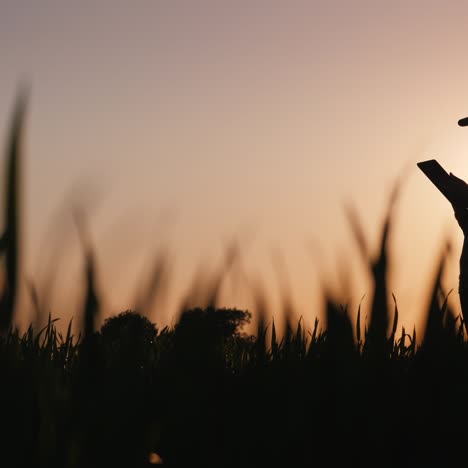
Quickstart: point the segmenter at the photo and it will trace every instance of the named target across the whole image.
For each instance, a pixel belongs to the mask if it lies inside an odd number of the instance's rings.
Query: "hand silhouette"
[[[462,205],[458,205],[452,204],[454,211],[455,217],[457,221],[465,236],[468,236],[468,207]],[[468,185],[463,179],[459,178],[452,173],[450,173],[450,178],[452,179],[454,186],[460,193],[466,194],[465,196],[468,200]]]

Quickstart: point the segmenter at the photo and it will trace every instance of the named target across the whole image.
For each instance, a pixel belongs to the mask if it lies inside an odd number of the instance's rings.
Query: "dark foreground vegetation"
[[[388,240],[392,224],[393,208],[398,189],[392,194],[376,257],[371,255],[355,214],[348,213],[359,251],[374,278],[365,313],[360,309],[352,323],[348,310],[324,293],[325,321],[308,328],[284,307],[285,325],[278,329],[265,312],[263,295],[257,293],[256,334],[246,335],[242,327],[252,319],[248,311],[220,308],[218,302],[222,272],[203,293],[203,308],[182,307],[176,325],[160,329],[139,313],[128,311],[107,320],[99,331],[94,330],[101,304],[96,290],[93,252],[82,220],[78,219],[86,257],[86,297],[81,318],[82,334],[73,336],[71,321],[63,335],[56,319],[49,318],[45,327],[18,332],[13,323],[20,271],[20,148],[24,98],[17,105],[7,151],[4,232],[0,239],[0,251],[4,257],[4,284],[0,297],[0,464],[6,467],[143,467],[160,457],[167,464],[211,466],[342,466],[353,467],[442,466],[467,465],[466,444],[468,440],[468,353],[465,322],[451,310],[440,284],[445,254],[441,253],[428,302],[424,340],[417,346],[416,333],[399,327],[397,303],[388,290]],[[158,289],[162,271],[159,264],[148,287],[148,297]],[[37,292],[31,287],[33,304],[38,305]]]

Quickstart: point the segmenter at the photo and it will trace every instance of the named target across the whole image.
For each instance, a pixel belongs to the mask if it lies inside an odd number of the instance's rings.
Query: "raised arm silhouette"
[[[454,211],[455,217],[464,235],[464,241],[460,261],[459,290],[460,300],[463,316],[466,318],[468,314],[468,208],[465,206],[452,204]],[[468,197],[468,185],[465,181],[450,173],[450,176],[460,191],[466,192]]]

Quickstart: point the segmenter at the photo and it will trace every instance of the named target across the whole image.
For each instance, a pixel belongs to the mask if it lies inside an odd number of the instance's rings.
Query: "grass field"
[[[398,186],[390,198],[377,255],[372,257],[356,215],[349,211],[349,219],[360,254],[368,266],[373,280],[370,311],[359,310],[355,321],[346,306],[338,304],[323,292],[325,320],[309,329],[284,306],[285,324],[279,331],[265,309],[266,298],[258,291],[255,312],[222,308],[218,301],[222,272],[198,296],[205,298],[202,308],[183,306],[175,325],[161,329],[139,313],[128,311],[109,319],[96,331],[101,304],[96,289],[94,250],[87,237],[85,219],[76,214],[85,254],[86,297],[81,315],[73,319],[81,324],[81,335],[73,335],[73,321],[63,334],[57,326],[59,311],[49,316],[46,327],[21,333],[13,326],[21,268],[21,138],[27,98],[24,94],[18,99],[7,146],[3,235],[0,239],[4,284],[0,297],[1,442],[1,466],[60,467],[146,466],[160,458],[166,463],[226,466],[286,464],[290,466],[446,466],[467,464],[463,446],[468,437],[468,411],[464,401],[468,394],[468,351],[465,321],[453,312],[441,287],[446,248],[442,248],[425,318],[426,324],[423,341],[416,337],[416,331],[400,328],[397,301],[388,290],[389,238]],[[163,262],[155,268],[145,296],[150,298],[160,285]],[[242,328],[253,320],[257,333],[248,335]],[[38,304],[37,292],[31,288],[32,304]]]

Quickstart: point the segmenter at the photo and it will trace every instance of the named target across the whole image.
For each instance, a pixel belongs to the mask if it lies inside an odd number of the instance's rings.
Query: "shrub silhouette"
[[[208,338],[208,341],[215,340],[227,340],[231,338],[240,337],[242,332],[242,327],[246,324],[250,323],[251,317],[251,313],[247,311],[243,311],[236,309],[232,309],[208,307],[204,309],[200,308],[189,309],[183,312],[180,319],[175,328],[175,338],[183,340],[194,340],[201,341],[202,336]]]
[[[147,367],[153,362],[153,350],[157,333],[157,327],[145,317],[133,311],[129,310],[107,319],[106,319],[98,334],[98,346],[101,352],[106,367]]]
[[[204,309],[196,308],[187,310],[182,313],[180,320],[175,326],[173,340],[175,355],[180,365],[186,365],[198,368],[202,368],[211,365],[222,366],[225,362],[227,348],[232,346],[234,342],[245,338],[241,331],[243,326],[251,321],[251,312],[231,309],[209,307]]]

